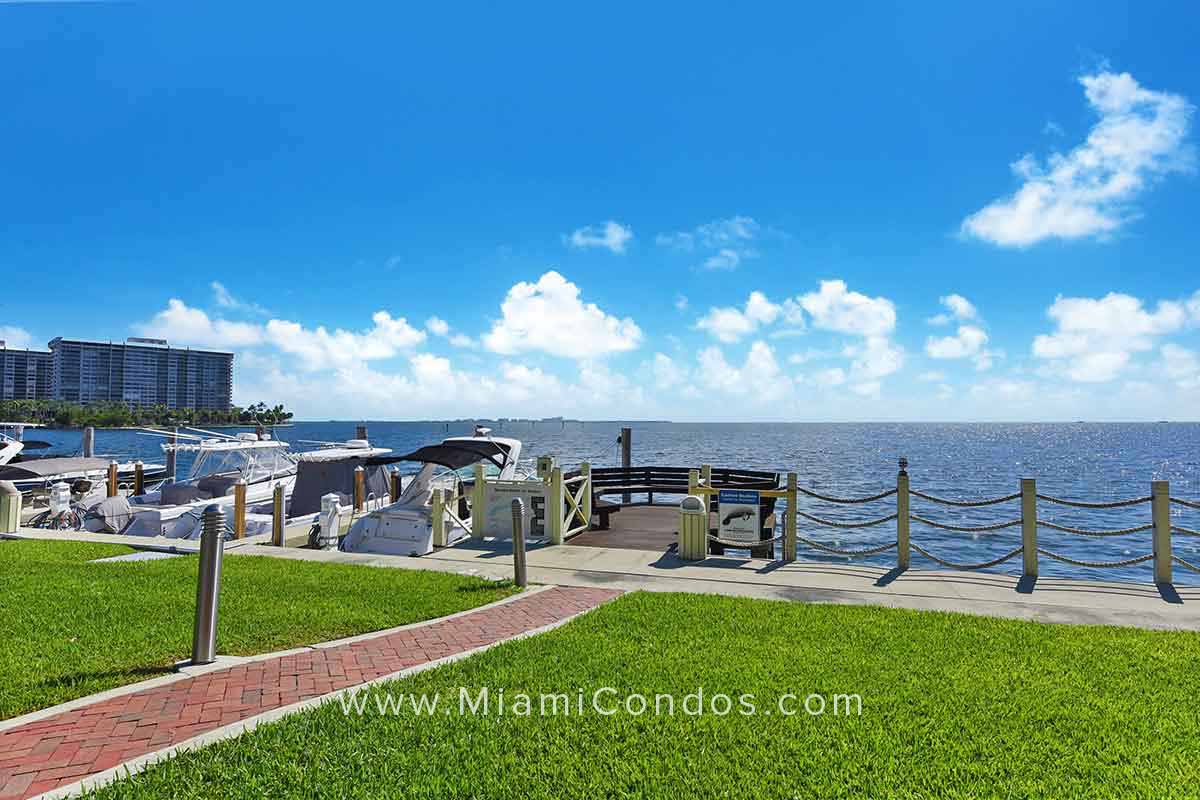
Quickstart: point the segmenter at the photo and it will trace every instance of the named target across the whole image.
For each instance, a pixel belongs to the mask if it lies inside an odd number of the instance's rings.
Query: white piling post
[[[907,570],[910,566],[911,557],[910,536],[910,497],[909,476],[907,472],[908,460],[902,457],[899,461],[899,468],[897,479],[896,507],[897,511],[896,527],[897,535],[897,568]]]
[[[1169,487],[1169,482],[1164,480],[1152,481],[1152,516],[1153,526],[1154,579],[1156,584],[1169,584],[1173,582]]]
[[[1036,485],[1035,478],[1022,478],[1020,482],[1021,502],[1023,575],[1027,577],[1036,578],[1038,574],[1039,559],[1037,537],[1038,531]]]
[[[431,498],[432,543],[434,547],[446,547],[446,531],[444,490],[434,489]]]
[[[562,468],[555,465],[551,473],[549,489],[547,497],[547,516],[550,527],[549,537],[551,545],[561,545],[563,540],[564,490]]]
[[[582,501],[580,505],[581,510],[586,526],[590,529],[593,510],[593,503],[591,473],[591,467],[589,463],[585,461],[580,464],[580,473],[584,480],[582,483]]]
[[[483,463],[474,464],[474,478],[471,496],[472,497],[470,519],[470,537],[480,540],[485,535],[486,517],[486,478]]]

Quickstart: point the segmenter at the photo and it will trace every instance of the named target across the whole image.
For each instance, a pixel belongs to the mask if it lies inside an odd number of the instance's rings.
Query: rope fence
[[[851,558],[874,556],[895,550],[898,568],[908,569],[911,550],[944,567],[959,570],[990,569],[1022,556],[1024,575],[1037,577],[1039,556],[1085,569],[1118,569],[1153,561],[1155,582],[1170,582],[1172,564],[1200,573],[1200,568],[1172,553],[1171,535],[1200,537],[1200,530],[1172,523],[1170,505],[1200,511],[1200,502],[1170,496],[1167,481],[1153,481],[1150,495],[1107,501],[1076,500],[1037,492],[1034,478],[1021,479],[1020,491],[999,496],[975,499],[949,498],[910,488],[906,460],[902,459],[896,488],[861,497],[836,496],[796,485],[796,473],[789,474],[788,493],[781,491],[775,497],[787,496],[785,533],[761,544],[784,540],[784,559],[795,558],[798,543],[822,553]],[[997,533],[1012,529],[1020,529],[1019,545],[987,561],[969,562],[945,558],[910,538],[911,523],[942,531],[972,535]],[[1038,530],[1102,539],[1150,533],[1151,553],[1118,560],[1092,560],[1074,557],[1038,546]],[[1039,503],[1090,511],[1110,511],[1150,504],[1152,520],[1126,527],[1106,529],[1080,527],[1040,518],[1037,512]],[[869,547],[849,548],[835,546],[801,535],[797,529],[797,519],[818,526],[844,530],[860,530],[895,522],[896,540]],[[1020,503],[1020,516],[985,524],[955,524],[911,512],[912,497],[933,504],[961,509],[983,508],[1013,502]],[[841,521],[794,508],[797,496],[828,503],[850,505],[873,503],[895,496],[895,513],[873,519]],[[711,535],[708,540],[728,546],[754,547],[744,542],[730,542]]]

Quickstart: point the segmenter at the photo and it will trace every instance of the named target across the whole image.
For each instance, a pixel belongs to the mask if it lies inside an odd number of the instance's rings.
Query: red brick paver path
[[[26,798],[76,781],[215,729],[304,700],[317,697],[411,667],[487,645],[564,619],[616,597],[620,591],[556,586],[500,605],[438,622],[348,644],[252,662],[112,698],[0,732],[0,798]]]

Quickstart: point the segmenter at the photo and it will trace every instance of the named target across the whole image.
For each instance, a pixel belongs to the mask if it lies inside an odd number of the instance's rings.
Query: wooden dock
[[[631,505],[622,507],[620,511],[610,517],[609,530],[590,530],[576,535],[567,540],[566,544],[574,546],[619,548],[663,552],[678,543],[678,510],[677,506],[655,505]],[[710,514],[711,518],[715,519],[715,514]]]

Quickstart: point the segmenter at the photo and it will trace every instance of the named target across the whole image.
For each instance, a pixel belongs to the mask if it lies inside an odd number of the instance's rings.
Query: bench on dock
[[[609,517],[626,505],[675,505],[681,497],[688,494],[690,467],[639,466],[635,467],[593,467],[591,471],[593,512],[598,519],[592,530],[609,530]],[[763,471],[713,467],[711,474],[711,483],[714,488],[723,489],[771,490],[780,486],[778,473]],[[761,539],[770,539],[774,535],[772,522],[776,498],[761,498],[760,513],[764,524]],[[618,503],[603,498],[615,495],[628,496],[631,501]],[[770,557],[767,548],[752,548],[754,556]],[[725,547],[710,542],[710,552],[723,554]],[[719,503],[714,494],[710,499],[710,511],[715,512]],[[667,502],[655,503],[655,494],[671,496]],[[633,497],[645,495],[646,501],[633,501]],[[569,478],[579,474],[575,472],[563,476]]]

